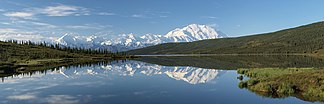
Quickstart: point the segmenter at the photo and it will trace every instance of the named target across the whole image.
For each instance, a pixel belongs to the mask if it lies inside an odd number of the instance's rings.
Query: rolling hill
[[[311,24],[297,27],[293,28],[270,33],[254,35],[244,36],[245,37],[228,38],[214,39],[198,41],[194,42],[182,43],[170,43],[162,44],[134,50],[128,51],[128,54],[144,55],[151,54],[320,54],[324,53],[324,22],[319,22]]]

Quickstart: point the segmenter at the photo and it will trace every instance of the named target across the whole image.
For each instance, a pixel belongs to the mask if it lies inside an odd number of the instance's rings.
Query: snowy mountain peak
[[[132,34],[129,34],[127,35],[129,39],[135,40],[135,38],[134,34],[130,33]]]
[[[195,29],[202,28],[206,28],[208,26],[204,25],[195,24],[191,24],[185,27],[186,28],[190,28]]]
[[[171,31],[165,35],[166,38],[170,38],[172,42],[189,42],[201,40],[208,39],[213,39],[225,37],[227,36],[220,35],[216,30],[211,27],[206,25],[191,24],[187,26],[180,29],[181,28],[176,28],[176,29]]]
[[[74,38],[68,35],[70,34],[67,33],[65,34],[56,40],[56,42],[62,45],[67,45],[69,44],[65,41],[69,40],[72,40]]]

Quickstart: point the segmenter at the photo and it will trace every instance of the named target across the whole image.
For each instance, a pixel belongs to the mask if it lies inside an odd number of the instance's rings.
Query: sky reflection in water
[[[203,103],[201,104],[216,103],[305,103],[304,101],[291,97],[283,99],[278,99],[264,98],[246,90],[240,89],[236,85],[240,82],[235,78],[238,76],[235,70],[230,71],[181,66],[181,67],[155,65],[137,61],[129,61],[122,63],[115,62],[108,65],[97,65],[82,67],[72,67],[70,68],[62,67],[54,71],[47,70],[46,73],[37,72],[31,75],[27,74],[4,78],[4,82],[0,83],[0,103],[28,103],[32,104],[37,103],[67,104],[82,103],[131,103],[135,104],[140,103],[186,103],[190,104]]]

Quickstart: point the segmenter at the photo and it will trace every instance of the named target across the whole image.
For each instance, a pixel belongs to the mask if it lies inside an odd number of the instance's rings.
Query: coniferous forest
[[[73,59],[73,62],[86,62],[97,61],[98,59],[103,60],[107,60],[119,58],[126,58],[126,54],[122,52],[119,52],[113,53],[106,49],[100,49],[94,50],[96,49],[91,49],[72,47],[65,47],[58,44],[49,44],[45,42],[37,42],[39,43],[28,41],[6,40],[8,41],[1,41],[0,44],[0,64],[1,66],[6,65],[41,65],[44,63],[48,64],[55,63],[64,63],[68,62],[65,60],[69,59],[69,60]],[[42,61],[41,63],[39,62]]]

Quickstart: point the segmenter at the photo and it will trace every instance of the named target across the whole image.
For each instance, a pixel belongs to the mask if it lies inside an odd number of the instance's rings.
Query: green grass
[[[260,95],[270,97],[277,97],[282,98],[280,97],[294,96],[300,99],[307,101],[319,101],[324,102],[324,70],[313,68],[288,68],[284,69],[274,68],[254,68],[252,69],[239,69],[237,72],[244,75],[249,77],[250,79],[240,82],[238,86],[241,88],[246,88]]]
[[[294,74],[298,73],[303,72],[313,71],[315,69],[311,68],[287,68],[283,69],[277,68],[252,68],[250,69],[239,69],[236,71],[240,74],[243,74],[251,78],[256,78],[269,77],[282,76],[280,75]]]

